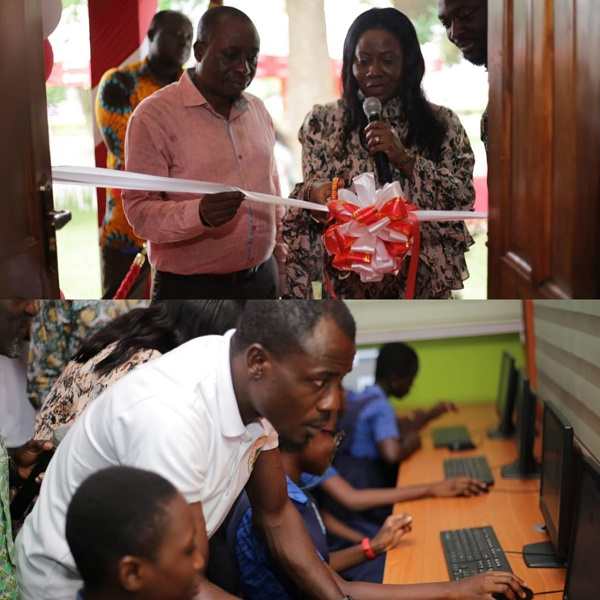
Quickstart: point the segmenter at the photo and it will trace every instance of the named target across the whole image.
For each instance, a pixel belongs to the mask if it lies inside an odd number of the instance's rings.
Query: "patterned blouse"
[[[127,123],[134,109],[146,98],[164,86],[155,79],[148,65],[148,59],[121,67],[108,70],[102,77],[99,83],[95,109],[97,124],[107,148],[107,168],[119,170],[124,170],[125,155],[124,151]],[[134,234],[131,226],[125,216],[122,206],[121,189],[107,189],[105,216],[102,225],[101,246],[116,249],[132,248],[134,252],[142,247],[143,241]],[[181,69],[179,76],[184,73]]]
[[[76,352],[84,339],[94,331],[101,328],[117,317],[135,308],[147,307],[150,302],[143,300],[37,300],[36,305],[38,310],[31,323],[31,341],[28,362],[28,399],[37,410],[42,405],[53,384]]]
[[[339,271],[331,266],[331,260],[322,244],[323,226],[311,219],[308,210],[289,208],[284,218],[283,237],[289,248],[286,268],[287,274],[285,297],[300,299],[313,298],[312,282],[321,282],[323,297],[331,297],[327,289],[323,272],[323,266],[336,296],[340,298],[403,298],[408,264],[406,259],[398,276],[386,275],[380,283],[362,283],[357,273]],[[415,146],[407,149],[417,156],[414,166],[414,181],[410,181],[401,170],[390,164],[393,179],[399,181],[409,202],[424,210],[473,210],[475,195],[472,178],[474,157],[467,135],[456,114],[444,107],[432,105],[437,114],[448,126],[443,142],[440,162],[434,162],[426,152]],[[344,111],[342,99],[323,105],[315,105],[306,118],[298,134],[303,148],[303,175],[306,182],[312,175],[327,181],[339,176],[349,186],[353,178],[365,172],[375,172],[375,162],[362,144],[357,131],[353,132],[347,145],[342,148],[340,142]],[[421,223],[421,243],[414,298],[449,298],[453,289],[461,289],[468,273],[464,254],[473,242],[464,221]],[[401,140],[406,139],[408,124],[403,118],[400,100],[396,97],[383,105],[382,118],[397,131]]]
[[[36,439],[51,439],[53,432],[59,425],[71,423],[80,416],[87,406],[93,401],[110,385],[118,380],[139,365],[150,361],[162,355],[159,351],[151,349],[143,349],[134,354],[129,360],[104,374],[98,374],[94,369],[98,363],[111,353],[118,342],[114,342],[85,363],[79,363],[72,361],[68,364],[53,386],[36,418],[36,424],[33,436]]]

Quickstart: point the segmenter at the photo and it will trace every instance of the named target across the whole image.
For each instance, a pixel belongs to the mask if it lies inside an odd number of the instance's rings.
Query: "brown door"
[[[490,81],[488,179],[490,196],[488,294],[490,298],[600,298],[600,116],[600,12],[597,0],[489,0],[489,69]]]
[[[68,215],[54,215],[53,208],[48,131],[44,80],[44,60],[40,0],[3,0],[0,4],[0,88],[2,92],[2,108],[0,112],[0,172],[1,176],[0,199],[0,297],[55,298],[59,295],[54,221],[68,220]]]

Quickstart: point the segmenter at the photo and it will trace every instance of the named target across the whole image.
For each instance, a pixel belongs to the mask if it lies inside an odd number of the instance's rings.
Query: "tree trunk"
[[[326,34],[324,0],[287,0],[287,12],[289,20],[289,68],[288,89],[286,94],[288,131],[285,132],[293,158],[294,175],[299,182],[301,178],[301,148],[297,138],[297,133],[306,115],[315,103],[323,103],[335,99],[332,65],[329,55]]]

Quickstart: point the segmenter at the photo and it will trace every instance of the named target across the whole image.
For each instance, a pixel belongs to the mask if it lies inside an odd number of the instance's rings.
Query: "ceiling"
[[[346,302],[357,323],[357,344],[365,344],[424,339],[471,336],[518,332],[522,331],[522,300],[423,300],[419,301],[397,300],[347,300]]]

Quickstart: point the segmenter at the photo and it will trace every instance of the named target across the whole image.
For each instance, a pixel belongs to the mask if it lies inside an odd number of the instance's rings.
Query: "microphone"
[[[392,182],[391,172],[388,157],[384,152],[376,152],[374,155],[377,177],[380,185],[382,186],[386,183]],[[363,110],[367,118],[369,123],[382,120],[381,115],[382,106],[380,100],[376,97],[367,97],[363,103]]]
[[[10,504],[11,519],[16,520],[21,520],[25,512],[29,507],[34,499],[38,495],[40,488],[40,484],[35,481],[36,477],[47,469],[48,465],[54,454],[55,450],[49,450],[42,454],[29,475],[15,495]],[[52,436],[51,441],[56,448],[60,444],[71,428],[73,424],[62,424],[55,429]]]

